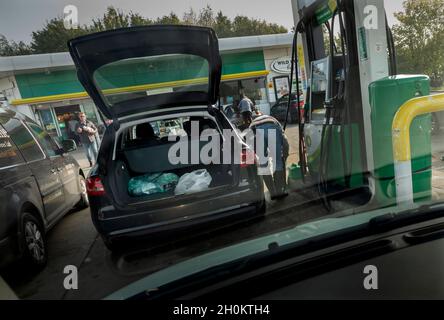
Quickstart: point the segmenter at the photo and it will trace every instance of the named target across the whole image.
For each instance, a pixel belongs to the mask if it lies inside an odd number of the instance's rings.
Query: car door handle
[[[54,168],[49,171],[54,174],[55,172],[56,174],[56,168],[55,170]]]

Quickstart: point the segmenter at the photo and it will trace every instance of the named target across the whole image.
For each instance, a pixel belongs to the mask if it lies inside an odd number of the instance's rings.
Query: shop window
[[[97,116],[96,110],[96,106],[91,102],[87,102],[83,103],[83,109],[87,117],[87,119],[97,125],[101,123],[100,122]]]
[[[57,124],[50,109],[39,109],[39,113],[42,124],[45,130],[51,135],[55,137],[59,136],[58,135],[57,130]]]
[[[59,140],[74,139],[75,141],[75,125],[78,120],[78,114],[81,110],[80,111],[80,106],[76,104],[77,105],[59,106],[53,107],[57,120],[61,139]]]
[[[225,106],[226,105],[230,105],[234,103],[234,101],[239,99],[240,90],[239,81],[233,81],[229,82],[225,82],[221,83],[220,88],[220,96],[221,104]]]
[[[266,104],[269,102],[265,80],[265,78],[256,78],[254,79],[249,79],[234,81],[225,82],[221,83],[220,88],[220,94],[221,104],[225,106],[227,105],[236,104],[239,100],[242,92],[256,103],[256,105]]]
[[[258,105],[264,104],[268,103],[268,98],[267,91],[264,78],[257,78],[255,79],[251,79],[241,80],[241,90],[245,95],[251,99]]]

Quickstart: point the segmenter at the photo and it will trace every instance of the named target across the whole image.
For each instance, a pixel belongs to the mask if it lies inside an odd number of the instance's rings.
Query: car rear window
[[[123,144],[123,148],[135,146],[139,140],[150,139],[159,141],[160,142],[168,142],[168,136],[177,137],[191,136],[192,122],[196,122],[196,134],[201,135],[206,130],[210,129],[219,131],[216,123],[211,119],[207,117],[177,117],[179,118],[168,119],[139,124],[129,127],[124,135]],[[152,130],[148,128],[147,131],[150,131],[150,137],[145,137],[139,136],[144,134],[147,125],[151,126]]]
[[[202,57],[185,54],[171,54],[167,55],[140,57],[121,60],[107,64],[97,69],[93,75],[95,84],[101,92],[107,104],[111,106],[117,103],[132,100],[137,98],[174,92],[200,92],[207,93],[209,82],[209,68],[208,61]]]

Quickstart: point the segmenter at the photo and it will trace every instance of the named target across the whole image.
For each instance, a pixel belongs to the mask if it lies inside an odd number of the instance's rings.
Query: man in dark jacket
[[[273,200],[280,199],[288,196],[286,185],[286,163],[289,153],[289,143],[281,124],[273,117],[265,115],[252,119],[252,113],[247,111],[242,113],[242,117],[245,125],[248,125],[250,130],[252,130],[256,138],[255,150],[260,159],[259,168],[262,169],[270,168],[269,158],[272,158],[273,170],[269,170],[268,173],[264,174],[263,178]],[[263,152],[258,152],[257,147],[259,143],[263,143]],[[269,141],[269,136],[276,137],[276,141]],[[274,148],[270,148],[272,142],[275,144]],[[271,152],[271,149],[275,149],[275,153]]]
[[[79,121],[76,127],[76,132],[79,136],[81,142],[84,147],[90,166],[92,166],[94,161],[97,159],[98,151],[96,139],[96,135],[98,131],[97,128],[91,121],[87,120],[85,113],[81,112],[79,115]]]

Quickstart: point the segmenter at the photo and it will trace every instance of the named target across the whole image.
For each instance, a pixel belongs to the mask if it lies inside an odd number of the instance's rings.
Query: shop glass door
[[[78,114],[81,110],[79,105],[71,105],[67,106],[54,107],[54,111],[56,115],[57,121],[61,136],[61,140],[73,139],[76,140],[75,125],[78,120]]]
[[[38,110],[40,117],[41,121],[44,128],[48,133],[51,136],[56,139],[58,136],[57,126],[56,121],[51,110],[52,109],[40,109]]]

